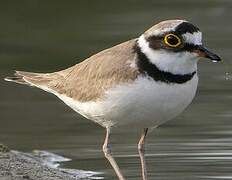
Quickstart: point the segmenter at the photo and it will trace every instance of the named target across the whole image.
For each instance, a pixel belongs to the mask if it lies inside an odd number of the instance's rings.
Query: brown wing
[[[95,55],[94,55],[82,62],[65,70],[52,73],[44,74],[37,73],[17,72],[18,76],[16,76],[20,78],[20,84],[24,80],[31,85],[44,89],[44,90],[49,89],[54,92],[65,95],[79,101],[91,101],[100,98],[104,95],[104,91],[114,86],[119,83],[124,83],[133,81],[137,77],[138,73],[137,67],[132,65],[135,64],[136,56],[133,50],[133,47],[135,43],[135,39],[134,39],[105,50]],[[12,80],[16,82],[18,81]]]
[[[52,86],[50,88],[61,94],[64,94],[75,99],[79,101],[88,101],[95,100],[101,97],[107,89],[114,86],[115,84],[129,82],[133,80],[137,77],[138,72],[136,68],[131,66],[135,61],[136,56],[132,49],[136,40],[133,40],[123,43],[109,49],[103,51],[87,59],[81,63],[76,65],[70,69],[68,69],[68,73],[65,72],[66,70],[57,73],[62,73],[66,74],[62,80],[54,81]]]

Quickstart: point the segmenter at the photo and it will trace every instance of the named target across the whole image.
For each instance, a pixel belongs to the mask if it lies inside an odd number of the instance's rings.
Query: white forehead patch
[[[184,37],[185,43],[197,45],[202,45],[202,34],[199,30],[198,32],[194,32],[193,34],[189,33],[188,32],[182,35],[183,39]]]

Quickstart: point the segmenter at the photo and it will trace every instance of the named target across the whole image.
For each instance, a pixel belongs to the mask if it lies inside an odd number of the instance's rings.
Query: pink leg
[[[106,129],[106,135],[105,140],[103,146],[103,151],[107,160],[109,161],[115,172],[119,180],[125,180],[115,160],[111,154],[111,149],[110,151],[109,143],[110,129]]]
[[[143,180],[147,180],[148,179],[147,176],[147,171],[145,157],[145,141],[148,130],[148,128],[146,128],[144,129],[138,144],[138,150],[141,162],[142,174]]]

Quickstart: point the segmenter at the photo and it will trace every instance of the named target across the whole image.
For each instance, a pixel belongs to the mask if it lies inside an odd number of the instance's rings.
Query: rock
[[[0,153],[3,153],[11,151],[10,150],[8,147],[2,144],[0,144]]]
[[[3,180],[61,180],[67,180],[90,179],[96,179],[96,175],[103,174],[96,172],[70,169],[58,168],[58,162],[62,162],[70,160],[61,156],[49,152],[43,151],[36,151],[32,153],[25,153],[11,150],[7,147],[3,145],[0,145],[0,179]],[[98,179],[102,179],[99,176]]]

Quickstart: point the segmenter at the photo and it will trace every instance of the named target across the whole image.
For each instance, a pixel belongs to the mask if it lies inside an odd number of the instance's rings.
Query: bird
[[[202,33],[198,27],[186,20],[175,19],[173,20],[165,20],[154,25],[136,38],[124,42],[93,55],[79,63],[66,69],[55,72],[47,73],[39,73],[20,71],[16,71],[13,77],[6,77],[5,80],[14,82],[39,88],[55,95],[75,111],[88,119],[100,125],[106,129],[106,133],[105,140],[102,147],[105,156],[112,166],[119,180],[125,179],[112,155],[110,147],[110,136],[113,128],[130,128],[137,129],[142,131],[141,137],[138,144],[138,150],[141,163],[142,175],[143,180],[148,180],[145,156],[145,140],[149,131],[174,118],[183,112],[185,108],[189,105],[195,96],[198,84],[198,79],[197,66],[198,60],[202,57],[210,59],[214,62],[222,61],[220,57],[206,48],[202,42]]]

